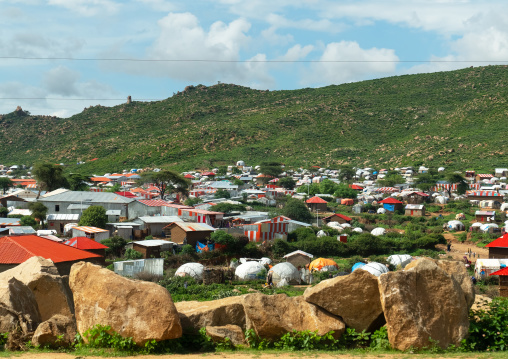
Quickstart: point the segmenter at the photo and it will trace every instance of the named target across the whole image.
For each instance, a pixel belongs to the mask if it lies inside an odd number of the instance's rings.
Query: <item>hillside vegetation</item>
[[[71,168],[80,172],[107,171],[154,166],[187,169],[207,168],[230,163],[241,159],[252,165],[267,160],[278,160],[290,166],[337,166],[343,164],[384,167],[423,163],[428,166],[445,166],[457,168],[490,169],[495,166],[506,166],[504,130],[508,109],[508,66],[488,66],[436,73],[401,76],[321,88],[286,91],[261,91],[230,84],[219,84],[211,87],[191,86],[170,98],[157,102],[137,102],[110,107],[98,106],[87,108],[81,113],[66,119],[47,116],[30,116],[17,111],[0,117],[0,156],[3,164],[31,164],[37,161],[71,164],[81,161],[98,160]]]

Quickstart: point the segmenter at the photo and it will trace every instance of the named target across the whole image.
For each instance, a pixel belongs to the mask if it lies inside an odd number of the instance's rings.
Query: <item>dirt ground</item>
[[[473,266],[477,258],[488,258],[488,249],[478,247],[473,243],[464,242],[464,243],[459,242],[454,234],[445,232],[443,235],[447,241],[451,241],[451,251],[446,254],[451,256],[455,259],[459,260],[463,260],[463,258],[468,252],[469,249],[477,254],[474,257],[467,255],[469,260],[470,260]],[[435,247],[446,251],[446,245],[438,245]],[[455,232],[457,235],[463,232]]]

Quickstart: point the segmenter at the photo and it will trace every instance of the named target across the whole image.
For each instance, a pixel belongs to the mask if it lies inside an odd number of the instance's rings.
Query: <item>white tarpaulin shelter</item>
[[[383,264],[376,262],[371,262],[360,268],[359,269],[365,270],[374,275],[378,277],[382,274],[388,272],[388,268]]]
[[[508,266],[508,259],[486,259],[480,258],[476,260],[475,267],[475,275],[478,279],[482,276],[488,276],[489,274],[501,269],[502,268]]]
[[[377,227],[378,228],[374,228],[371,232],[372,235],[376,236],[380,236],[385,234],[386,233],[386,229],[385,228]]]
[[[186,263],[179,267],[175,273],[175,276],[190,276],[195,279],[199,281],[203,279],[203,275],[204,267],[202,264],[198,263]]]
[[[388,262],[396,267],[400,265],[402,269],[408,264],[412,261],[412,256],[407,254],[402,254],[404,255],[390,255],[387,259]]]
[[[300,274],[297,268],[292,264],[288,262],[284,262],[276,265],[271,268],[268,273],[272,275],[272,280],[275,285],[284,280],[287,284],[298,284],[301,282],[300,278]]]
[[[235,276],[242,280],[249,280],[264,279],[262,273],[266,269],[263,265],[258,262],[250,261],[252,262],[247,262],[242,264],[236,268],[235,272]]]
[[[460,221],[456,220],[452,220],[447,223],[447,227],[449,230],[453,230],[460,231],[464,230],[465,228],[464,224]]]
[[[377,214],[384,214],[386,213],[386,209],[384,208],[378,208],[377,210]]]
[[[435,197],[434,201],[436,202],[434,203],[442,204],[446,204],[448,200],[448,198],[443,196],[438,196],[436,197]]]
[[[480,230],[483,232],[487,232],[492,228],[499,228],[499,226],[497,224],[493,223],[485,223],[487,224],[483,224],[480,226]]]

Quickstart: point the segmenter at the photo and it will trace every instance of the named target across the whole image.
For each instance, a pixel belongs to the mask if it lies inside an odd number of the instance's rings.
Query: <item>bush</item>
[[[126,250],[124,255],[125,259],[132,260],[141,259],[143,258],[143,254],[131,248],[130,248]]]
[[[182,246],[182,250],[181,250],[180,254],[184,255],[188,254],[192,254],[196,253],[196,249],[191,245],[187,244],[187,245]]]

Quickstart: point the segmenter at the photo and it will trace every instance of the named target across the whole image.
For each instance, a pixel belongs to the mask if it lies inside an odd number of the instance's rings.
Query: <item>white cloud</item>
[[[46,72],[43,76],[42,81],[43,85],[50,93],[55,94],[66,96],[79,95],[79,91],[77,85],[80,76],[79,72],[75,71],[63,66],[59,66]]]
[[[297,44],[287,50],[286,54],[279,59],[277,60],[290,61],[296,61],[304,59],[308,54],[314,50],[314,46],[310,45],[303,46],[303,47],[299,44]]]
[[[324,50],[319,62],[311,64],[310,69],[302,79],[302,83],[314,85],[337,84],[365,79],[373,76],[378,78],[384,74],[391,74],[395,71],[398,59],[393,49],[380,49],[376,48],[362,49],[357,42],[347,41],[342,41],[337,43],[329,43]]]
[[[83,16],[90,17],[98,15],[104,15],[116,13],[119,9],[119,5],[113,1],[107,0],[49,0],[48,3],[49,5],[60,6],[77,13]]]
[[[266,22],[270,24],[271,27],[280,28],[288,28],[301,29],[311,31],[315,31],[331,33],[337,33],[344,30],[346,26],[342,24],[338,24],[334,23],[328,19],[316,19],[316,20],[307,18],[298,20],[292,20],[287,17],[272,13],[266,16]]]

